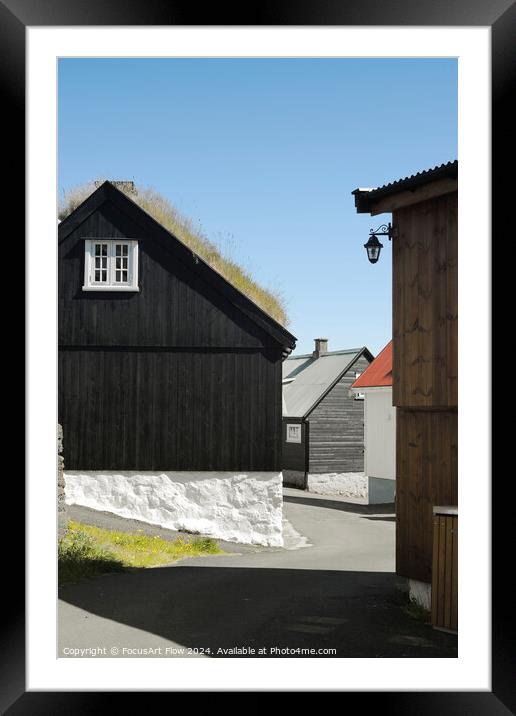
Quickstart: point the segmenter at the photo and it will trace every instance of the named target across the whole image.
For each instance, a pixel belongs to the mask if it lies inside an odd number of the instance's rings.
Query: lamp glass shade
[[[366,248],[368,259],[370,263],[375,263],[378,261],[380,254],[383,245],[373,233],[367,242],[364,246]]]

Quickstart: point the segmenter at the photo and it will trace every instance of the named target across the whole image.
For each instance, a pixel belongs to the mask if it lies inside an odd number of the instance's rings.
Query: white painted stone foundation
[[[235,473],[231,472],[190,472],[80,471],[65,471],[65,492],[67,504],[75,504],[172,529],[196,533],[234,542],[257,544],[267,546],[283,546],[282,519],[282,474],[270,472]]]
[[[429,611],[431,610],[431,584],[412,579],[409,579],[409,597],[413,600],[420,606]]]
[[[328,473],[324,474],[309,474],[307,488],[309,492],[325,495],[337,495],[346,497],[361,498],[367,498],[368,494],[368,478],[362,473]]]

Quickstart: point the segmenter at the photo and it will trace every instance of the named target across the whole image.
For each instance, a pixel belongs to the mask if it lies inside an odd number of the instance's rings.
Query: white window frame
[[[293,443],[302,443],[302,428],[301,424],[288,424],[287,422],[286,429],[286,442]],[[289,437],[289,432],[291,428],[295,428],[295,433],[296,433],[294,437]]]
[[[122,292],[133,291],[139,291],[138,282],[138,241],[131,239],[122,239],[94,237],[85,240],[84,269],[84,283],[82,289],[84,291]],[[107,244],[107,260],[108,282],[103,283],[94,281],[94,274],[95,244],[102,243]],[[115,245],[128,245],[128,281],[125,283],[115,281],[116,252]]]

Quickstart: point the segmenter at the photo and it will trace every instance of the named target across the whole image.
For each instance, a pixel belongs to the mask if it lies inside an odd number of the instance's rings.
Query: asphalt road
[[[286,488],[284,507],[286,519],[306,540],[290,538],[288,550],[221,545],[232,550],[229,554],[184,560],[171,566],[103,576],[59,589],[58,656],[178,657],[213,658],[234,656],[409,657],[456,657],[457,639],[407,615],[399,589],[403,584],[394,573],[394,516],[391,506],[369,507]],[[120,519],[100,514],[89,516],[107,526],[120,527]],[[316,649],[316,653],[286,653],[285,649]]]

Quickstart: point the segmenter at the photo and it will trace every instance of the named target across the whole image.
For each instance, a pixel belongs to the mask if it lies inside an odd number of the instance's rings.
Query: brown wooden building
[[[457,241],[458,165],[455,161],[372,190],[356,189],[354,193],[357,212],[375,215],[392,212],[393,318],[393,403],[397,409],[396,473],[396,566],[398,574],[429,585],[432,575],[433,508],[437,505],[457,505],[457,320]]]

